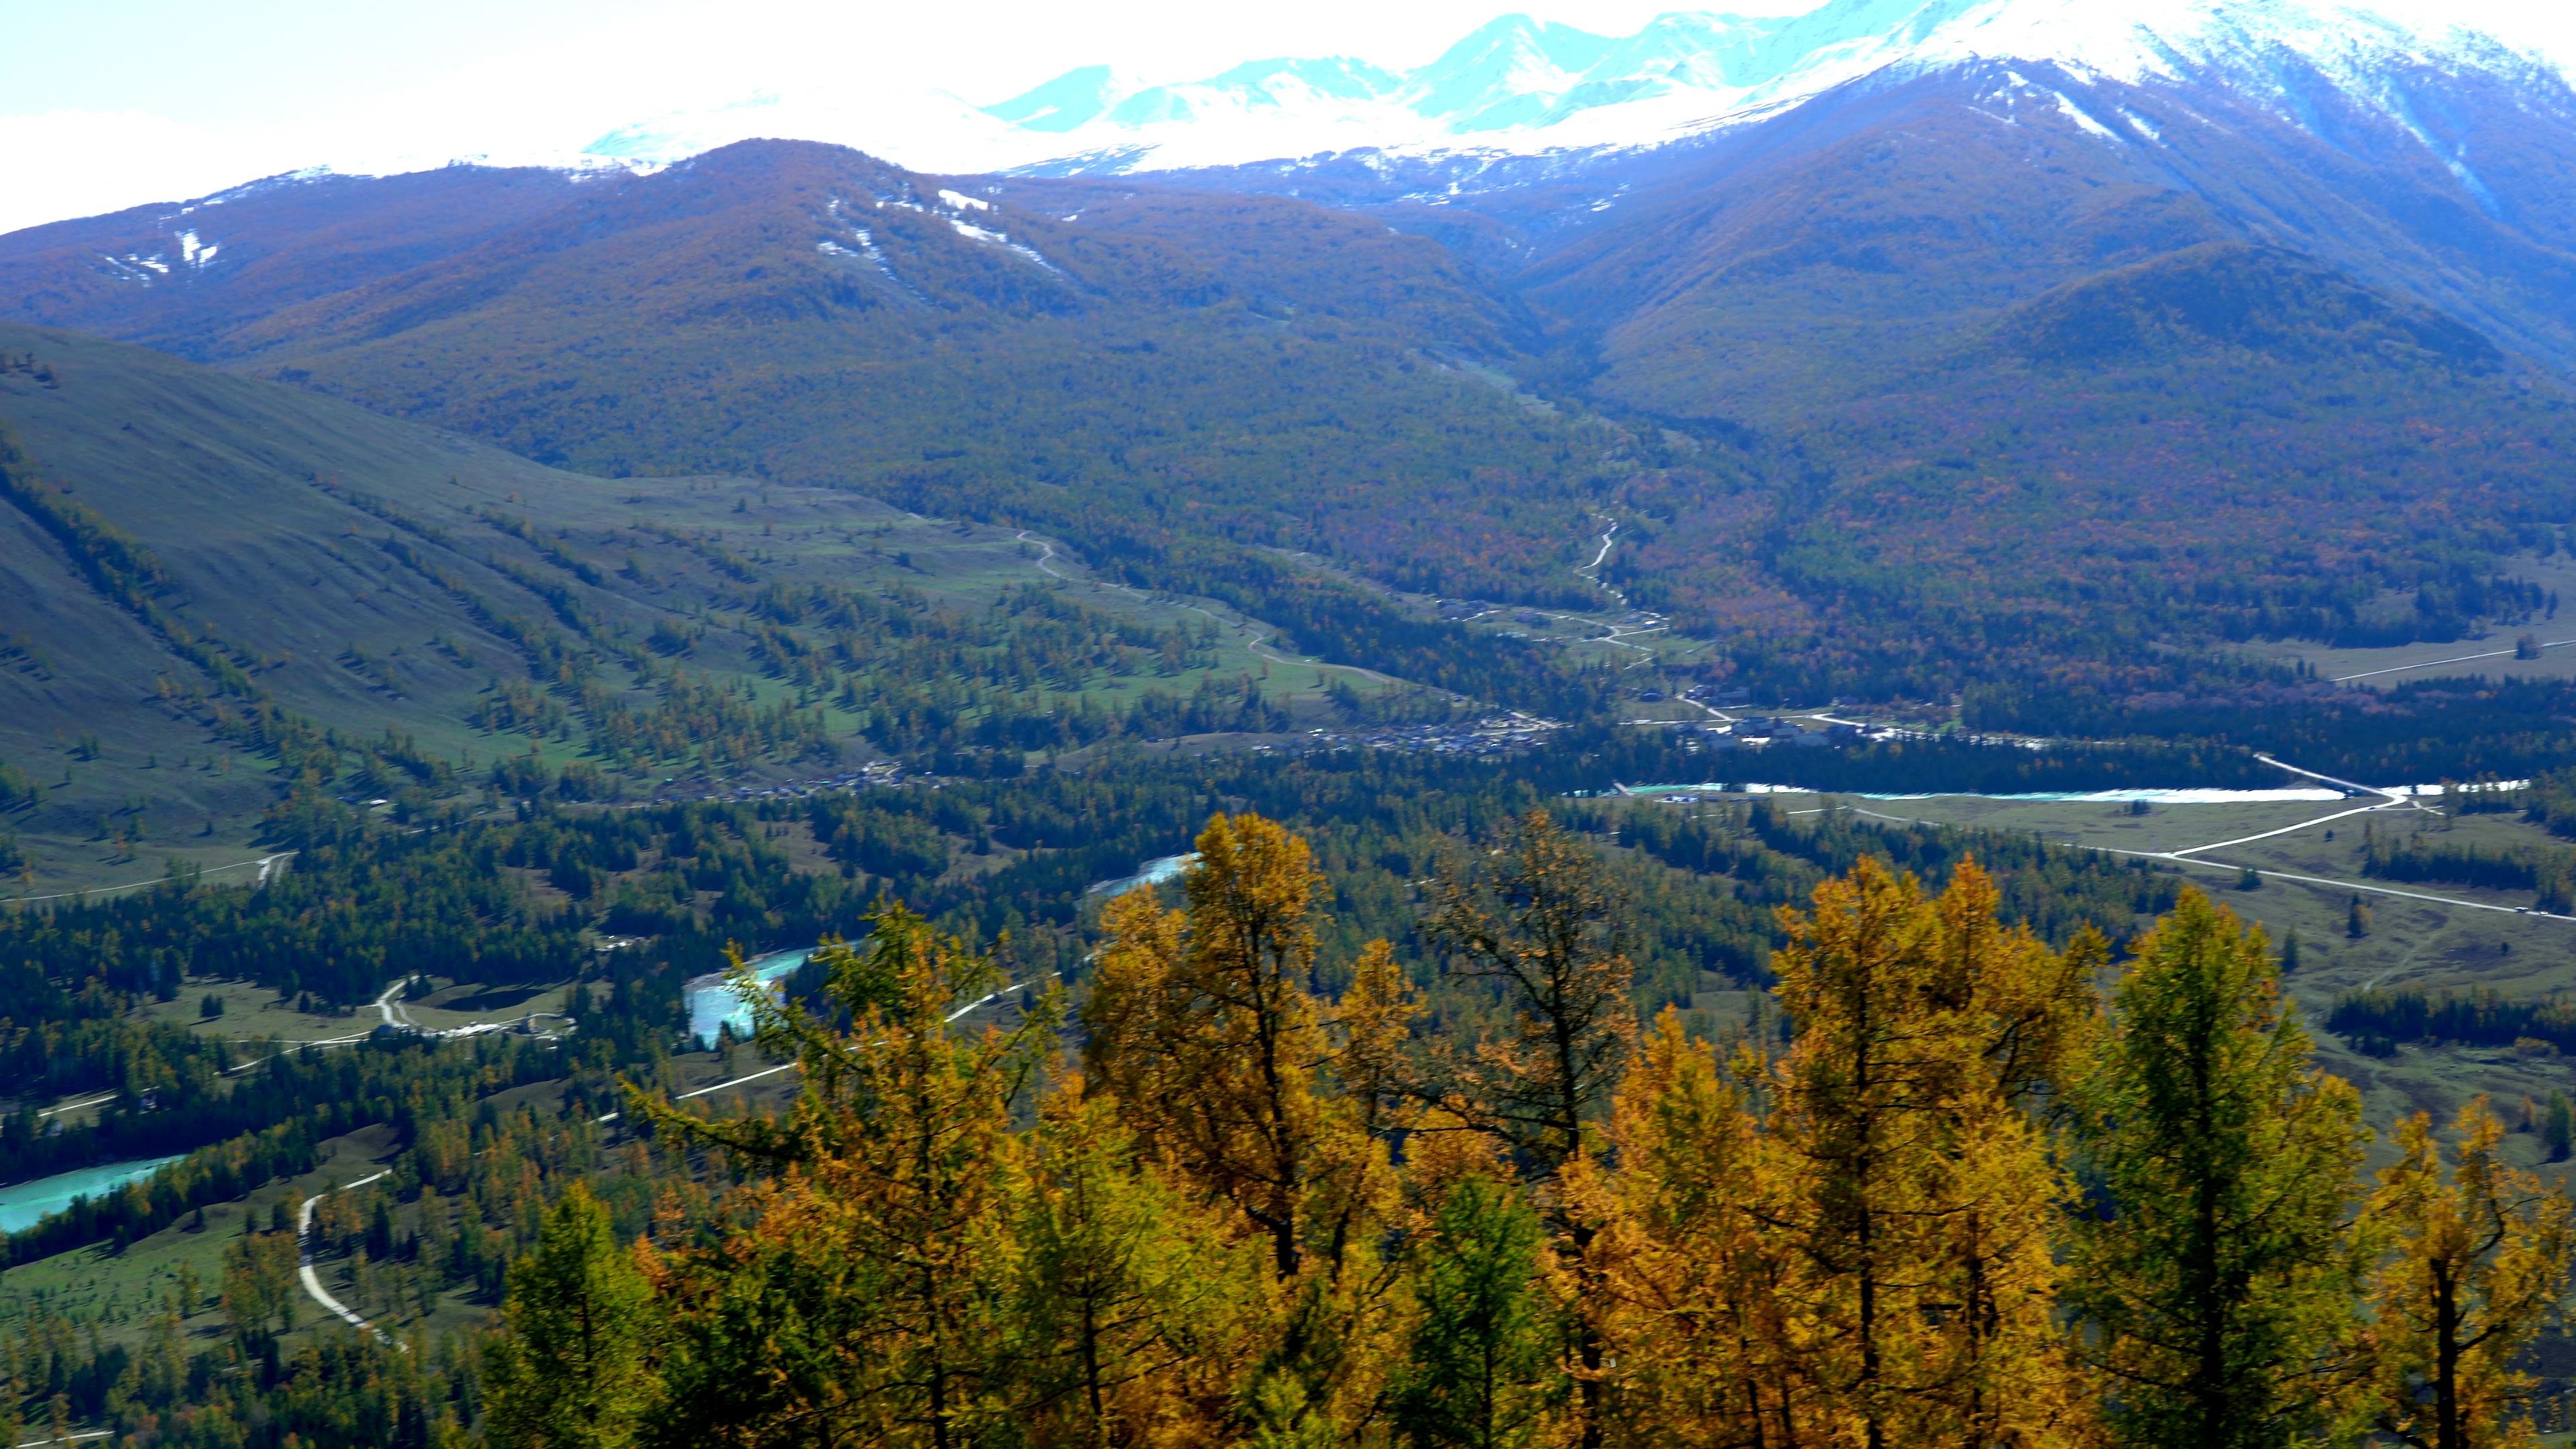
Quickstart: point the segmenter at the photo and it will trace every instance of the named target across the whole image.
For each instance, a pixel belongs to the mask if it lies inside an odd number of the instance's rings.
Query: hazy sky
[[[1512,9],[1606,33],[1629,33],[1672,4],[1625,0],[1295,0],[1257,4],[1010,0],[846,0],[835,5],[808,0],[221,0],[0,0],[0,229],[193,195],[302,165],[385,170],[475,155],[526,161],[572,152],[616,125],[769,86],[825,85],[895,97],[935,88],[987,105],[1080,64],[1113,62],[1150,80],[1197,79],[1241,60],[1282,55],[1353,54],[1396,68],[1422,63],[1473,27]],[[1742,0],[1722,7],[1745,13],[1799,12],[1816,0]]]

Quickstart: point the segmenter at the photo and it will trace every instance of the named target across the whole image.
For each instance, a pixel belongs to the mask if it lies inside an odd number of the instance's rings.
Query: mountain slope
[[[1928,88],[1877,99],[1865,126],[1807,137],[1708,171],[1664,202],[1641,201],[1631,215],[1560,248],[1521,277],[1533,302],[1591,336],[1603,369],[1591,386],[1603,396],[1665,416],[1775,421],[1811,414],[1820,400],[1849,396],[1931,357],[2002,308],[2090,272],[2238,232],[2198,198],[2134,175],[2079,131]]]
[[[872,490],[926,512],[1010,517],[1077,538],[1144,581],[1205,591],[1207,575],[1240,578],[1243,545],[1315,547],[1423,591],[1541,598],[1585,593],[1564,570],[1583,527],[1584,474],[1605,447],[1574,421],[1525,405],[1481,368],[1516,365],[1527,323],[1437,246],[1370,221],[1283,199],[1165,192],[1126,182],[997,182],[962,190],[836,148],[750,142],[653,176],[583,194],[572,205],[437,262],[273,312],[246,310],[182,339],[188,350],[488,438],[531,456],[600,472],[740,471]],[[98,314],[69,307],[35,314],[57,325],[91,325]],[[1391,485],[1421,506],[1387,509]]]
[[[563,206],[585,185],[614,187],[623,176],[460,166],[382,179],[328,175],[271,178],[206,197],[37,227],[0,236],[0,314],[122,336],[194,357],[224,320],[274,311],[451,255]]]
[[[1253,635],[1196,606],[1068,586],[1016,532],[914,517],[844,489],[716,477],[608,479],[547,468],[466,438],[373,414],[339,400],[72,334],[0,323],[0,598],[0,826],[49,878],[127,878],[165,852],[231,861],[280,796],[296,788],[392,798],[410,810],[464,790],[647,792],[673,776],[731,779],[838,774],[888,752],[964,770],[1015,766],[1021,751],[1079,747],[1113,735],[1276,728],[1332,709],[1300,675],[1262,692]]]
[[[1570,381],[1604,402],[1700,428],[1749,428],[1793,443],[1803,471],[1759,527],[1767,574],[1813,611],[1808,648],[1854,670],[1885,669],[1885,692],[1934,693],[1969,660],[2022,659],[2022,669],[2140,683],[2160,669],[2146,645],[2256,635],[2453,638],[2481,608],[2503,555],[2545,542],[2575,502],[2549,458],[2568,443],[2565,388],[2503,352],[2462,296],[2497,302],[2516,286],[2501,222],[2441,205],[2457,183],[2407,168],[2387,132],[2355,129],[2335,155],[2202,95],[2203,119],[2157,126],[2180,102],[2044,70],[1995,69],[1838,93],[1733,144],[1547,254],[1524,274],[1528,296],[1588,354]],[[1725,633],[1743,613],[1776,620],[1767,594],[1740,599],[1693,576],[1748,525],[1677,508],[1616,575],[1625,589]],[[2374,600],[2429,587],[2425,608],[2390,619]],[[2553,339],[2559,320],[2543,314],[2503,337]],[[2101,115],[2134,128],[2106,140]]]
[[[0,757],[43,788],[6,828],[25,832],[53,868],[151,849],[238,843],[245,829],[305,767],[336,783],[348,763],[371,795],[441,784],[452,769],[532,747],[548,734],[511,736],[500,699],[538,700],[583,647],[566,615],[642,639],[667,610],[613,587],[606,571],[569,572],[545,544],[511,534],[530,515],[553,523],[632,515],[617,503],[637,491],[540,467],[485,445],[376,416],[334,400],[68,334],[0,324],[0,352],[35,364],[0,374],[1,483],[0,552],[18,651],[0,676]]]
[[[2297,51],[2203,49],[2133,73],[1974,60],[1876,72],[1766,118],[1651,151],[1509,159],[1369,157],[1136,178],[920,176],[833,146],[745,142],[648,178],[588,183],[564,206],[417,266],[278,307],[209,312],[172,345],[599,473],[725,471],[872,493],[919,511],[1047,530],[1134,582],[1222,597],[1341,659],[1500,698],[1481,657],[1383,607],[1315,597],[1301,551],[1380,584],[1456,597],[1587,603],[1578,541],[1623,524],[1604,578],[1785,692],[1943,698],[1976,679],[2083,677],[2149,688],[2193,651],[2256,633],[2441,638],[2529,606],[2499,575],[2576,507],[2548,460],[2565,442],[2563,371],[2576,361],[2565,199],[2551,189],[2576,140],[2547,91],[2494,68],[2475,86],[2430,66],[2296,70]],[[1898,11],[1921,18],[2058,14],[2026,6]],[[67,261],[0,261],[0,292]],[[1583,43],[1541,33],[1539,59],[1572,65]],[[317,236],[309,265],[327,273],[341,244]],[[1108,77],[1047,100],[1077,111]]]
[[[2024,677],[2120,689],[2153,688],[2161,648],[2183,640],[2290,636],[2360,644],[2458,636],[2474,617],[2526,617],[2542,605],[2538,590],[2501,579],[2506,554],[2554,549],[2576,489],[2555,460],[2576,443],[2576,396],[2513,371],[2491,343],[2454,321],[2381,295],[2291,252],[2226,243],[2197,246],[2079,280],[2018,306],[1934,362],[1808,421],[1798,437],[1816,471],[1764,525],[1772,572],[1819,609],[1819,642],[1858,669],[1914,674],[1917,693],[1969,660],[2024,660]],[[1674,579],[1680,605],[1701,540],[1677,525],[1640,550],[1631,567]],[[2400,591],[2415,597],[2393,614],[2385,600]]]

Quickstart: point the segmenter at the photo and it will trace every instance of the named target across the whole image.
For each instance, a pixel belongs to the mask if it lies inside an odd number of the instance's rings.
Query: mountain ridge
[[[2053,63],[2077,74],[2131,84],[2218,84],[2252,95],[2327,87],[2409,124],[2420,118],[2391,79],[2410,69],[2509,76],[2518,88],[2565,87],[2566,65],[2551,57],[2557,43],[2501,14],[2475,24],[2455,14],[2311,0],[2154,0],[2113,13],[2069,0],[1835,0],[1799,14],[1759,16],[1703,11],[1666,12],[1627,35],[1604,35],[1519,14],[1499,15],[1410,70],[1345,56],[1250,60],[1197,80],[1132,79],[1114,62],[1080,65],[1018,95],[972,109],[973,123],[948,106],[919,108],[923,148],[982,157],[975,169],[1118,172],[1303,160],[1348,153],[1525,155],[1657,145],[1748,122],[1872,75],[1903,77],[1990,62]],[[754,117],[829,128],[832,107],[794,95],[770,94],[672,113],[601,139],[590,156],[663,164],[725,140],[749,138]],[[903,152],[896,135],[811,134],[811,138]]]

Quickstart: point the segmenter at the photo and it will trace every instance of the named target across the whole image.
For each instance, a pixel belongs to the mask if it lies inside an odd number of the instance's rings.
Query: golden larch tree
[[[2374,1276],[2369,1341],[2373,1370],[2365,1417],[2368,1427],[2418,1449],[2488,1449],[2528,1441],[2529,1425],[2512,1416],[2533,1383],[2513,1362],[2562,1302],[2575,1234],[2568,1197],[2499,1158],[2503,1127],[2482,1096],[2465,1105],[2457,1118],[2449,1180],[2427,1115],[2418,1113],[2399,1125],[2400,1161],[2381,1171],[2370,1214],[2389,1236],[2388,1253]]]
[[[2082,1033],[2082,995],[2064,987],[2065,963],[2024,932],[1995,929],[1992,882],[1965,863],[1942,902],[1865,857],[1848,877],[1819,887],[1812,913],[1783,913],[1790,942],[1774,956],[1779,1001],[1802,1030],[1773,1075],[1770,1139],[1784,1157],[1780,1189],[1762,1208],[1796,1257],[1787,1295],[1800,1309],[1785,1339],[1809,1391],[1811,1415],[1800,1441],[1864,1445],[2051,1445],[2081,1434],[2084,1399],[2052,1316],[2059,1275],[2052,1236],[2070,1188],[2024,1103],[2050,1081],[2049,1061]]]

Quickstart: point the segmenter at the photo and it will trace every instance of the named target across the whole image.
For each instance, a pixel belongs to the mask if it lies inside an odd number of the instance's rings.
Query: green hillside
[[[417,269],[231,325],[205,345],[240,365],[597,473],[720,470],[855,489],[916,509],[1056,533],[1132,583],[1220,596],[1329,656],[1560,714],[1583,700],[1351,596],[1321,601],[1271,550],[1296,549],[1403,591],[1573,606],[1598,605],[1569,557],[1611,517],[1627,529],[1602,578],[1720,649],[1721,667],[1767,694],[1940,700],[1970,682],[2069,680],[2124,690],[2171,685],[2175,657],[2254,635],[2452,637],[2479,620],[2515,621],[2537,602],[2498,584],[2502,555],[2532,547],[2576,506],[2548,463],[2566,426],[2557,384],[2536,383],[2473,331],[2278,247],[2250,246],[2206,202],[2137,177],[2094,145],[1930,103],[1898,126],[1797,155],[1570,247],[1516,283],[1534,313],[1428,241],[1290,199],[1161,192],[1127,183],[995,179],[965,192],[833,147],[763,142],[728,148]],[[2419,616],[2366,620],[2376,599],[2426,587],[2448,592]],[[1515,395],[1512,376],[1550,379],[1553,406]]]
[[[587,795],[648,793],[666,779],[730,781],[839,775],[891,755],[979,770],[1119,735],[1278,728],[1337,714],[1328,686],[1375,694],[1384,686],[1333,670],[1274,668],[1259,631],[1223,611],[1085,583],[1075,557],[1009,530],[916,517],[849,491],[722,477],[605,479],[561,470],[318,395],[68,334],[0,326],[1,577],[12,600],[0,678],[0,761],[7,762],[14,874],[50,887],[147,877],[170,855],[205,866],[243,860],[265,812],[295,785],[409,808],[494,786]]]
[[[1431,239],[1292,197],[1231,195],[1123,181],[920,176],[832,145],[746,141],[652,176],[608,181],[405,267],[356,237],[359,221],[309,227],[255,279],[175,282],[70,313],[221,364],[455,431],[591,476],[743,476],[1061,540],[1119,584],[1206,597],[1279,628],[1297,651],[1561,719],[1600,713],[1615,693],[1669,692],[1671,665],[1784,704],[1838,696],[1940,705],[1980,685],[2121,699],[2185,688],[2249,638],[2373,648],[2529,625],[2546,603],[2515,559],[2556,550],[2576,502],[2554,461],[2568,442],[2567,388],[2456,319],[2362,283],[2045,116],[2020,126],[1934,95],[1905,101],[1878,126],[1745,160],[1723,186],[1669,187],[1507,277],[1481,272]],[[1588,562],[1616,523],[1598,580],[1670,624],[1663,679],[1568,666],[1548,642],[1440,622],[1439,599],[1603,612]],[[41,301],[78,262],[70,245],[0,259],[0,283]],[[362,220],[423,203],[358,188],[334,202]],[[519,178],[485,178],[527,207]]]

